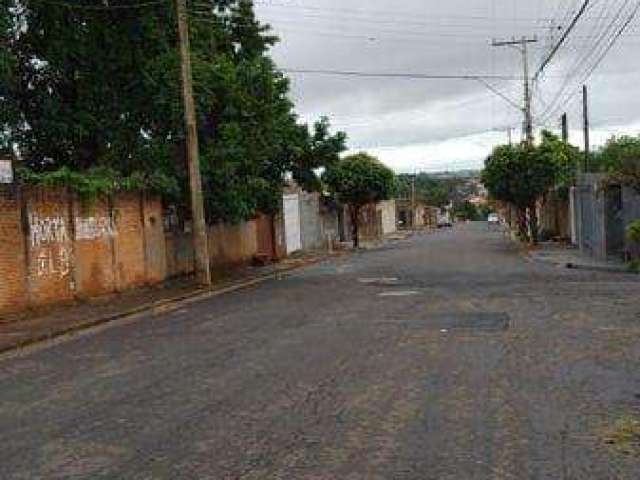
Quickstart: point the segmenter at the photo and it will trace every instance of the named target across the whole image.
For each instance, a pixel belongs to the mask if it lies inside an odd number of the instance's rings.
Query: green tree
[[[358,226],[361,210],[363,206],[392,198],[396,191],[397,184],[394,172],[374,157],[366,153],[362,152],[354,155],[348,156],[337,162],[330,165],[323,174],[322,179],[330,191],[341,203],[348,204],[350,208],[354,242],[355,247],[359,246]]]
[[[415,176],[415,190],[416,200],[431,206],[439,207],[443,207],[449,204],[452,187],[447,181],[434,178],[426,173],[420,173]],[[403,198],[411,198],[413,190],[413,175],[403,174],[398,175],[398,195]]]
[[[10,11],[12,4],[12,0],[0,0],[0,154],[9,152],[11,149],[11,142],[10,131],[11,125],[16,124],[16,114],[14,106],[11,101],[11,96],[14,90],[16,60],[11,47],[13,27],[13,17]]]
[[[496,147],[485,163],[485,168],[482,173],[482,180],[493,199],[513,204],[517,210],[519,235],[522,240],[536,244],[538,237],[538,222],[536,210],[536,201],[554,185],[558,171],[558,160],[555,155],[551,154],[548,147],[538,147],[522,144],[517,146],[505,145]]]
[[[623,136],[619,137],[613,137],[608,140],[603,148],[595,154],[594,160],[599,170],[608,174],[610,179],[633,188],[640,193],[640,136]]]
[[[473,204],[468,201],[464,201],[463,203],[454,206],[454,216],[463,220],[477,221],[481,219],[482,215],[478,208]]]
[[[186,204],[185,138],[180,89],[180,72],[174,4],[171,0],[157,4],[139,0],[78,0],[74,2],[48,2],[40,0],[0,0],[0,146],[17,145],[23,164],[36,173],[54,172],[64,167],[81,173],[106,168],[121,176],[141,178],[164,176],[175,181],[183,190],[174,200]],[[344,149],[345,134],[331,134],[326,119],[311,128],[299,123],[288,96],[289,82],[269,58],[269,50],[277,40],[255,17],[251,0],[201,0],[190,16],[192,58],[206,213],[209,221],[249,219],[257,210],[270,211],[277,207],[284,176],[288,171],[310,188],[319,186],[315,171],[326,162],[334,161]]]
[[[563,141],[557,136],[546,130],[542,132],[542,139],[541,143],[536,149],[536,156],[544,157],[544,163],[553,163],[556,167],[555,177],[553,186],[557,189],[562,198],[568,198],[570,188],[575,185],[577,172],[579,164],[583,157],[578,148],[568,143]]]

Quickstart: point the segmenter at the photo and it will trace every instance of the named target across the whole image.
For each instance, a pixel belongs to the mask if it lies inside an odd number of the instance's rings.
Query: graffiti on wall
[[[76,240],[94,240],[115,235],[112,219],[109,217],[88,217],[84,218],[80,217],[76,217],[75,222],[75,232]]]
[[[42,249],[35,258],[35,272],[38,277],[56,276],[60,278],[63,278],[69,275],[71,271],[71,252],[69,248],[65,246],[59,246],[57,249],[53,247]]]
[[[31,247],[39,247],[46,244],[63,243],[69,240],[68,236],[67,223],[65,218],[59,216],[51,217],[41,217],[37,214],[33,213],[29,216]]]
[[[55,276],[63,278],[69,275],[71,271],[72,253],[68,244],[69,238],[66,219],[59,216],[47,217],[41,216],[32,212],[29,216],[30,242],[33,253],[33,270],[38,277],[44,277]]]

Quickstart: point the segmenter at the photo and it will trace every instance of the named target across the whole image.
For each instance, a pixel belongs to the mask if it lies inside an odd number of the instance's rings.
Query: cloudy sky
[[[484,76],[491,87],[518,104],[523,102],[522,57],[516,49],[491,47],[491,40],[525,36],[539,39],[528,51],[532,76],[581,8],[583,0],[255,0],[259,18],[270,24],[282,40],[272,53],[280,68],[296,70],[331,70],[375,73]],[[348,132],[350,149],[371,151],[398,171],[438,171],[480,167],[493,146],[506,140],[509,127],[515,140],[521,137],[522,113],[477,80],[394,78],[373,78],[290,72],[293,99],[301,117],[308,122],[327,114],[335,127]],[[591,93],[590,102],[593,144],[600,144],[613,133],[640,133],[640,62],[636,61],[640,15],[633,17],[637,1],[619,0],[593,0],[533,89],[534,120],[539,127],[558,129],[561,112],[569,114],[572,142],[582,144],[580,86],[586,77]]]

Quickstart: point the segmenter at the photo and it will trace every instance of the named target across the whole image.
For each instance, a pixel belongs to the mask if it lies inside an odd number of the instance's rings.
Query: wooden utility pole
[[[588,97],[588,90],[586,85],[583,85],[583,118],[584,140],[584,163],[583,168],[584,172],[587,172],[589,167],[590,145],[590,129],[589,120]]]
[[[417,222],[417,214],[416,209],[417,211],[416,198],[416,169],[414,169],[414,173],[412,177],[411,198],[412,223],[412,227],[415,227]]]
[[[569,139],[568,122],[568,118],[567,113],[563,113],[561,117],[562,138],[563,142],[568,143]]]
[[[533,122],[531,108],[531,94],[529,74],[528,55],[527,44],[538,42],[537,38],[529,38],[523,37],[519,40],[513,39],[509,41],[493,41],[492,46],[496,47],[503,46],[507,46],[515,48],[521,53],[523,62],[524,101],[524,108],[522,109],[524,116],[524,126],[523,131],[526,142],[530,145],[532,145],[534,140],[533,135]]]
[[[189,33],[186,4],[186,0],[175,0],[178,25],[181,61],[181,70],[187,150],[187,159],[191,197],[191,208],[193,228],[193,241],[196,277],[199,283],[206,286],[211,284],[207,236],[199,159],[199,149],[197,131],[196,112],[193,94]]]

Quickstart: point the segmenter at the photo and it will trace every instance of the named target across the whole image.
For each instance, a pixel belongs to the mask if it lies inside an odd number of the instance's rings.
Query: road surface
[[[335,259],[260,286],[169,311],[158,312],[0,361],[0,479],[307,479],[312,480],[403,479],[640,479],[640,457],[636,446],[617,443],[616,429],[640,414],[640,282],[628,275],[565,270],[529,261],[510,243],[480,223],[397,242],[381,249]]]

